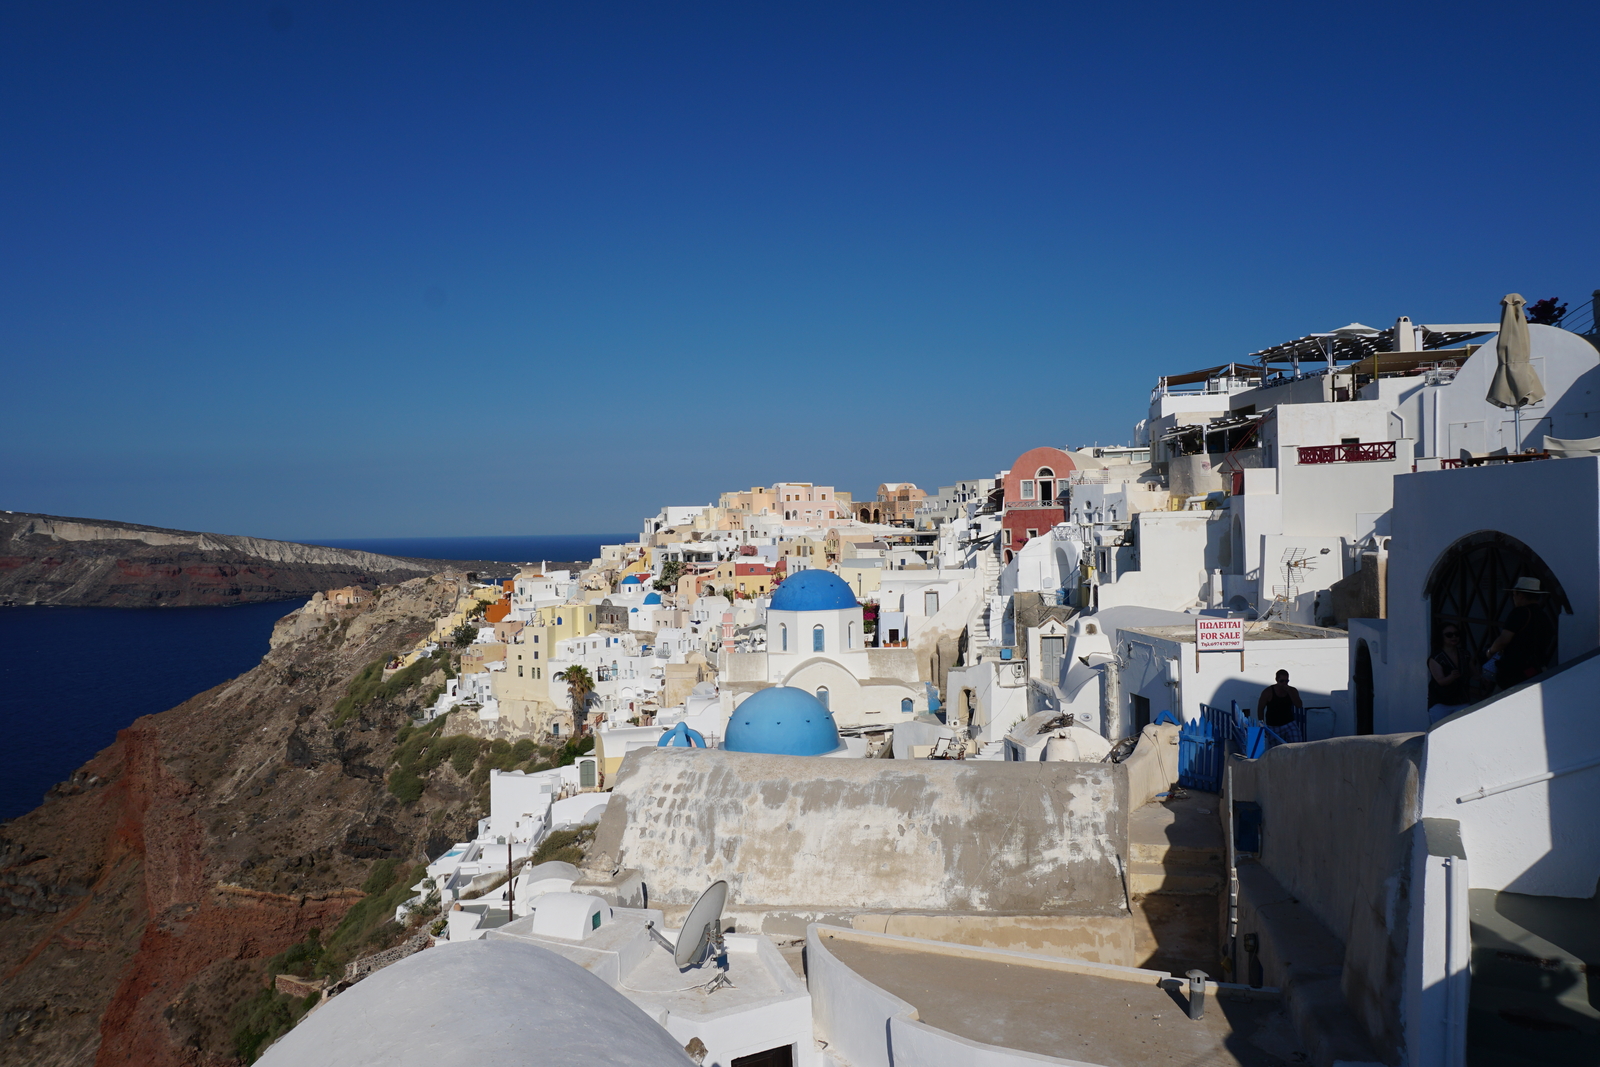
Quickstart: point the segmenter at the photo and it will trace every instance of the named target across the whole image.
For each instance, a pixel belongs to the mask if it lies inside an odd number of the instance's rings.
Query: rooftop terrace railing
[[[1363,462],[1392,460],[1396,458],[1396,441],[1316,446],[1301,446],[1297,448],[1298,462],[1303,465],[1325,464],[1345,462]]]

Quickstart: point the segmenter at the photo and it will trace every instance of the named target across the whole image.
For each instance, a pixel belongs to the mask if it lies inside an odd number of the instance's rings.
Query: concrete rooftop
[[[1012,953],[953,953],[921,950],[904,942],[891,944],[852,937],[830,937],[827,950],[863,978],[915,1006],[921,1022],[974,1041],[1036,1054],[1114,1067],[1275,1067],[1308,1062],[1284,1008],[1274,996],[1207,997],[1205,1019],[1189,1021],[1183,999],[1130,969],[1125,978],[1073,972]]]

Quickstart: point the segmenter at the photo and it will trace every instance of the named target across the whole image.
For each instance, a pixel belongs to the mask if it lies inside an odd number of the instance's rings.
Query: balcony
[[[1006,510],[1032,509],[1061,509],[1066,507],[1066,500],[1058,498],[1049,500],[1012,500],[1005,503]]]
[[[1380,461],[1390,461],[1396,459],[1396,442],[1389,441],[1317,446],[1300,446],[1297,450],[1299,464],[1304,465]]]

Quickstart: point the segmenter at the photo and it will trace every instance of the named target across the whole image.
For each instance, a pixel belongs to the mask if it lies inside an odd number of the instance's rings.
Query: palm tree
[[[594,692],[595,685],[593,677],[583,665],[573,665],[553,675],[554,680],[566,681],[573,718],[575,736],[581,735],[589,696]]]

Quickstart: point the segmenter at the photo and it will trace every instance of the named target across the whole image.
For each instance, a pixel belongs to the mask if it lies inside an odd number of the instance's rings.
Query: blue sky
[[[17,4],[0,12],[0,341],[6,385],[0,507],[289,538],[561,533],[634,528],[641,513],[772,480],[812,480],[867,494],[882,480],[936,484],[992,474],[1029,446],[1127,440],[1155,378],[1348,322],[1492,320],[1505,291],[1584,302],[1600,282],[1594,251],[1599,80],[1584,44],[1600,32],[1596,5],[1347,4],[1199,5]]]

